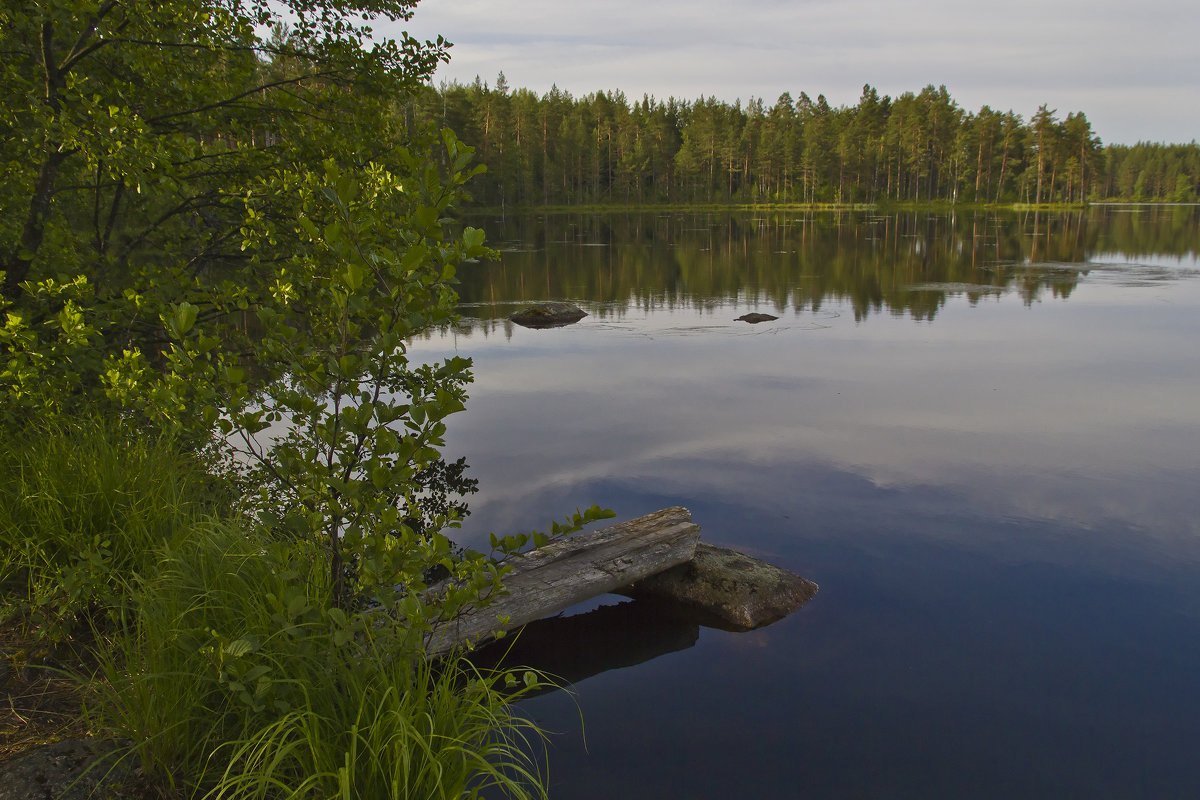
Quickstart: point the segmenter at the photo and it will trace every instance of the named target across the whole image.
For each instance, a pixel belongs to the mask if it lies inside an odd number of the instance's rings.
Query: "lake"
[[[706,541],[761,557],[819,583],[821,592],[806,607],[774,625],[744,634],[687,625],[609,595],[579,608],[608,632],[562,640],[575,661],[615,667],[520,705],[524,713],[555,732],[548,749],[551,798],[912,797],[1184,797],[1200,793],[1200,259],[1200,207],[1101,206],[1074,213],[764,213],[560,215],[477,219],[501,259],[462,268],[462,324],[412,343],[413,358],[433,360],[452,352],[475,359],[468,411],[450,420],[447,456],[465,456],[481,486],[456,541],[486,549],[487,534],[537,528],[595,502],[628,519],[672,504],[689,507]],[[590,315],[569,327],[529,331],[505,320],[522,302],[572,300]],[[751,310],[779,318],[756,326],[733,320]]]

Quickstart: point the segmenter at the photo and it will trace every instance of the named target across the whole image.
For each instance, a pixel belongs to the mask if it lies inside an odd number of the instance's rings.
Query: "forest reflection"
[[[1028,305],[1043,297],[1068,298],[1096,256],[1133,260],[1152,253],[1196,261],[1195,243],[1200,237],[1198,206],[1098,206],[1074,212],[841,212],[581,213],[475,218],[466,222],[484,228],[501,255],[497,262],[464,266],[460,274],[464,321],[462,332],[479,331],[488,334],[504,327],[516,304],[555,299],[583,303],[594,319],[618,319],[632,309],[714,309],[734,304],[785,313],[817,312],[831,303],[850,308],[858,321],[885,312],[924,321],[934,320],[949,296],[964,296],[973,304],[987,297],[1015,291]]]

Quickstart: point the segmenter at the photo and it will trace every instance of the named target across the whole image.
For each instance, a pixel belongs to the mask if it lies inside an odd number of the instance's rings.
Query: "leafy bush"
[[[531,773],[507,734],[521,730],[494,689],[503,676],[478,676],[450,661],[431,667],[423,647],[441,622],[502,592],[503,566],[481,555],[456,550],[444,533],[462,508],[437,492],[439,479],[469,487],[461,473],[440,468],[446,416],[463,409],[471,363],[409,364],[408,338],[453,318],[455,273],[461,264],[490,255],[481,230],[453,225],[448,216],[473,173],[472,152],[447,131],[416,130],[404,119],[402,104],[446,55],[445,41],[373,40],[365,22],[409,19],[415,0],[155,1],[25,0],[0,8],[0,116],[8,134],[0,140],[0,425],[11,451],[0,516],[4,592],[32,624],[58,632],[89,619],[105,643],[96,723],[131,740],[144,770],[162,783],[215,796],[450,796],[494,781],[513,789]],[[93,416],[106,421],[77,429],[64,422]],[[436,573],[450,576],[435,594],[426,583]],[[237,487],[236,503],[219,494],[227,484]],[[206,515],[206,504],[237,508]]]
[[[90,411],[178,441],[180,449],[228,458],[236,452],[246,507],[278,534],[319,541],[334,604],[345,609],[368,598],[424,630],[499,587],[499,570],[481,558],[463,558],[441,532],[461,514],[461,504],[439,499],[435,488],[446,417],[463,407],[471,362],[461,358],[416,367],[407,360],[407,338],[453,317],[456,267],[489,254],[482,231],[450,225],[447,216],[472,174],[472,152],[447,131],[414,130],[397,116],[397,106],[445,56],[444,41],[372,40],[360,18],[408,19],[414,2],[287,3],[293,28],[264,36],[265,25],[283,20],[283,7],[187,0],[165,3],[30,2],[0,13],[0,47],[11,54],[0,90],[0,115],[12,122],[13,134],[0,145],[0,314],[0,425],[17,433],[32,420]],[[445,573],[457,578],[454,590],[433,599],[424,592],[424,576]],[[85,555],[104,560],[103,538]]]

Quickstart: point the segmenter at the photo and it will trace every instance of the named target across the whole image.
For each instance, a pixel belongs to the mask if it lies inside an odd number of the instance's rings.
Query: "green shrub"
[[[143,769],[163,785],[212,796],[454,796],[493,781],[517,789],[531,772],[505,734],[523,731],[493,688],[502,678],[424,662],[423,640],[448,619],[498,593],[504,568],[479,554],[459,552],[445,535],[463,509],[436,491],[448,416],[463,409],[471,363],[457,356],[434,365],[408,362],[409,339],[454,317],[456,269],[490,254],[482,231],[450,222],[466,181],[481,169],[451,132],[416,129],[396,113],[446,56],[445,41],[373,39],[362,21],[409,19],[409,0],[323,2],[293,6],[163,2],[134,7],[69,0],[0,13],[0,48],[14,56],[0,84],[0,104],[12,129],[0,145],[0,217],[0,423],[6,456],[0,477],[0,583],[9,613],[40,634],[60,637],[93,622],[103,666],[93,717],[100,729],[130,738]],[[238,504],[255,512],[255,523],[215,509],[214,475],[188,454],[196,449],[240,459]],[[429,593],[426,578],[446,574],[452,579],[440,593]],[[107,424],[76,418],[81,408],[100,412]],[[41,428],[29,419],[70,418]]]

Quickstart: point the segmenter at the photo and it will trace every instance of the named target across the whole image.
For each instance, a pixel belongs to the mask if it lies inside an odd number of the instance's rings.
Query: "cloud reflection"
[[[1088,279],[1069,299],[1026,307],[1013,295],[975,306],[954,297],[934,324],[881,315],[859,324],[849,315],[833,317],[819,331],[782,320],[766,335],[745,336],[747,328],[721,324],[693,309],[656,310],[628,309],[619,322],[548,331],[515,331],[511,339],[458,341],[460,352],[474,356],[476,378],[467,412],[452,422],[448,452],[466,455],[483,490],[472,502],[477,518],[503,519],[555,487],[574,487],[586,505],[590,487],[612,481],[679,497],[720,498],[731,504],[782,509],[815,470],[856,476],[882,491],[926,490],[974,514],[1049,521],[1080,529],[1118,525],[1141,532],[1158,546],[1195,556],[1200,528],[1191,486],[1200,476],[1194,453],[1200,452],[1200,356],[1182,331],[1194,331],[1200,292],[1192,280],[1171,285],[1172,305],[1159,304],[1154,291]],[[415,345],[417,354],[433,357],[452,343],[447,337]],[[649,336],[666,324],[689,331],[685,336]],[[521,527],[542,524],[542,512],[533,510]]]

